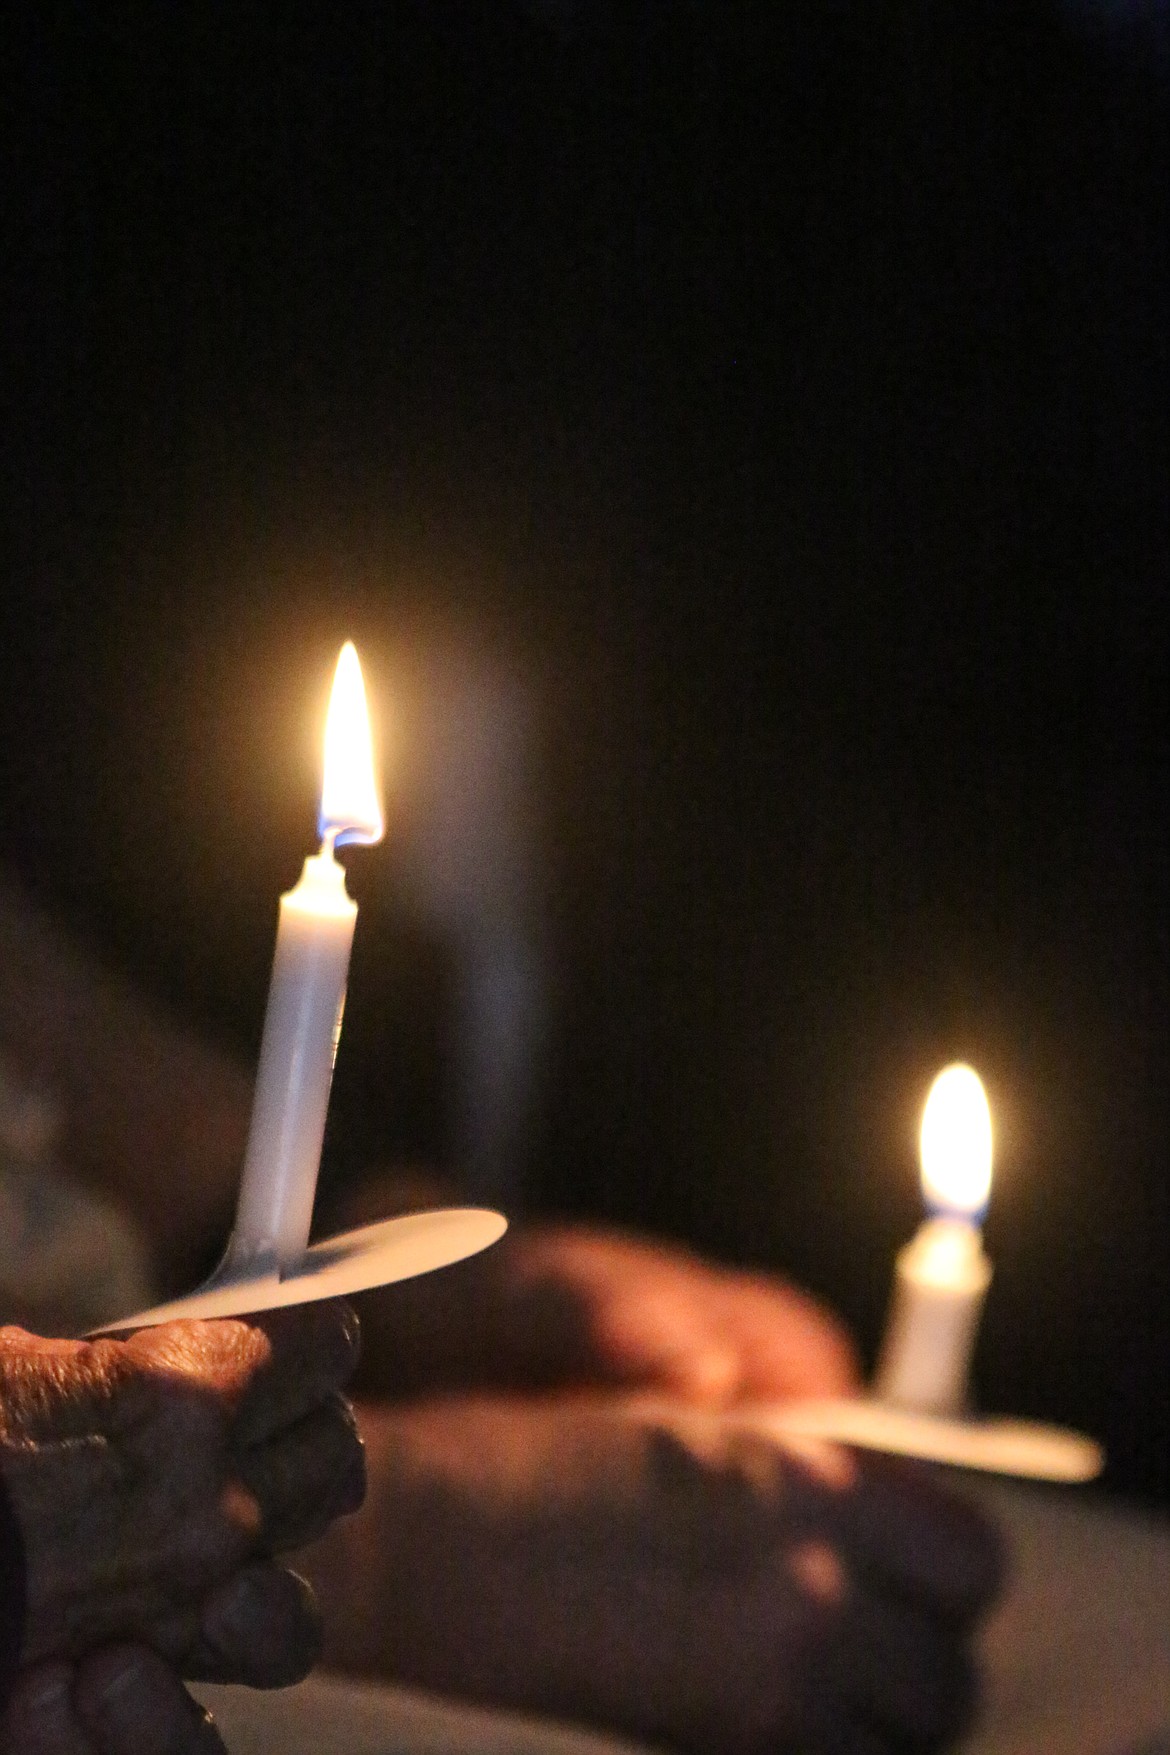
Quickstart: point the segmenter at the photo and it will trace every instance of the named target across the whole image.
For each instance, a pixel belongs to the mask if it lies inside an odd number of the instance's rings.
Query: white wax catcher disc
[[[898,1408],[872,1399],[859,1398],[750,1405],[728,1411],[728,1419],[766,1434],[823,1439],[963,1468],[1052,1482],[1079,1483],[1094,1479],[1105,1465],[1102,1447],[1085,1435],[1064,1428],[1003,1417],[948,1418]]]
[[[370,1290],[456,1263],[488,1247],[502,1236],[508,1225],[503,1215],[484,1209],[465,1208],[421,1212],[374,1223],[312,1245],[284,1274],[261,1272],[251,1275],[216,1275],[201,1288],[179,1299],[103,1325],[98,1332],[105,1334],[154,1326],[171,1320],[237,1316]]]

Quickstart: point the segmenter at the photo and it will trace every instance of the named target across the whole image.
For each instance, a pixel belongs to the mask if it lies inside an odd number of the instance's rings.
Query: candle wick
[[[323,835],[319,852],[319,856],[330,861],[334,858],[336,842],[339,831],[336,827],[325,830]]]

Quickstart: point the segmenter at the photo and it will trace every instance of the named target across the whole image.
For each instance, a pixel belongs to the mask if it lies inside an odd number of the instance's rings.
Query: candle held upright
[[[357,908],[346,889],[344,869],[334,857],[335,846],[351,842],[370,844],[382,839],[383,827],[363,681],[355,647],[347,641],[338,660],[326,724],[324,773],[319,822],[321,851],[306,859],[299,884],[281,897],[277,938],[248,1141],[234,1228],[224,1269],[230,1274],[285,1271],[303,1255],[308,1242],[334,1062],[340,1030]]]
[[[894,1294],[875,1381],[875,1396],[898,1406],[936,1414],[960,1414],[967,1406],[969,1368],[983,1303],[992,1275],[992,1266],[983,1249],[980,1225],[990,1193],[992,1154],[991,1116],[981,1081],[970,1067],[955,1063],[937,1076],[926,1103],[921,1130],[922,1187],[929,1215],[897,1260]]]

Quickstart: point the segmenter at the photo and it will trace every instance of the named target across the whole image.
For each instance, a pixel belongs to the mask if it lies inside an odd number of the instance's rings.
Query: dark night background
[[[986,1405],[1078,1423],[1107,1437],[1115,1488],[1170,1499],[1170,966],[1167,211],[1170,22],[1155,5],[740,4],[732,0],[24,6],[8,14],[3,115],[3,686],[0,692],[0,816],[6,860],[107,957],[231,1046],[255,1052],[278,895],[311,843],[314,718],[339,639],[356,637],[373,685],[392,650],[441,637],[504,653],[537,704],[550,1004],[543,1099],[524,1154],[534,1201],[667,1229],[728,1257],[780,1265],[834,1300],[875,1347],[894,1252],[916,1223],[915,1129],[927,1082],[947,1058],[970,1058],[986,1077],[1000,1141],[988,1242],[997,1267],[978,1363]],[[443,955],[396,902],[393,783],[387,848],[350,861],[362,915],[338,1086],[338,1152],[442,1156]]]

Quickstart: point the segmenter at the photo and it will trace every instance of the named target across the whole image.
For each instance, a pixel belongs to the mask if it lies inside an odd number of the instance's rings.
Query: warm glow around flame
[[[384,829],[379,793],[374,771],[372,740],[364,686],[358,655],[352,642],[346,642],[339,655],[325,727],[324,775],[318,826],[322,838],[334,834],[337,844],[355,843],[371,844],[381,840]]]
[[[952,1214],[978,1216],[986,1206],[990,1192],[992,1160],[992,1135],[990,1111],[982,1082],[972,1068],[958,1062],[944,1069],[933,1082],[924,1111],[920,1139],[923,1195],[930,1206]]]

